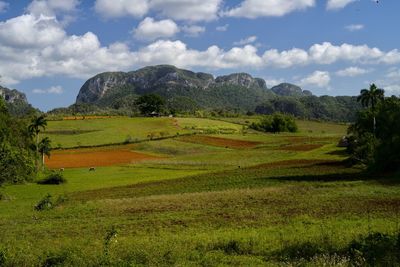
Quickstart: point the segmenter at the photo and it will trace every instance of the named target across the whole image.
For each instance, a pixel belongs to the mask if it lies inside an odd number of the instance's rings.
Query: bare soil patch
[[[257,146],[258,145],[263,144],[260,142],[248,141],[231,139],[218,137],[196,135],[194,136],[188,136],[182,137],[178,139],[180,141],[192,143],[203,144],[213,146],[229,148],[241,149],[246,148],[252,148]]]
[[[292,145],[277,147],[275,150],[295,151],[310,151],[319,148],[323,146],[323,144],[300,144],[298,145]]]
[[[132,151],[128,149],[120,148],[116,149],[102,149],[104,150],[96,149],[78,149],[59,151],[54,151],[51,156],[50,159],[46,158],[46,166],[52,169],[61,168],[74,168],[89,167],[108,166],[133,163],[148,160],[152,160],[161,159],[158,157],[141,153]]]

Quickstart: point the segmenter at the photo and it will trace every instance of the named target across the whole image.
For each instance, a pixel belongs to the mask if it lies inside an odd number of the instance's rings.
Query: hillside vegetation
[[[357,102],[355,97],[345,96],[334,97],[330,96],[315,96],[309,91],[288,83],[283,83],[268,89],[264,80],[260,78],[255,78],[246,73],[236,73],[218,77],[205,73],[197,73],[167,65],[160,65],[147,67],[131,72],[108,72],[99,74],[87,80],[81,88],[77,97],[76,103],[67,108],[58,108],[49,113],[63,115],[78,114],[85,115],[92,114],[137,115],[141,113],[139,97],[150,95],[157,95],[165,101],[165,105],[158,112],[165,114],[195,115],[199,117],[210,116],[236,116],[246,114],[271,114],[278,112],[290,114],[302,119],[313,119],[346,122],[355,120],[356,112],[361,109],[361,105]]]

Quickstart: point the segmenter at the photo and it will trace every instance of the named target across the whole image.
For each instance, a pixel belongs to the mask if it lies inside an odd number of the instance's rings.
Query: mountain
[[[30,113],[35,110],[28,102],[25,94],[15,89],[10,89],[0,86],[0,95],[5,101],[10,114],[17,116],[25,115]]]
[[[76,100],[76,104],[87,103],[94,104],[98,106],[109,107],[129,96],[136,96],[153,93],[163,96],[167,101],[182,97],[193,100],[196,105],[202,108],[228,108],[242,110],[254,110],[255,105],[259,104],[269,99],[274,95],[267,87],[264,80],[259,78],[254,78],[250,75],[246,73],[236,73],[215,78],[210,74],[200,72],[196,73],[188,70],[181,69],[168,65],[159,65],[142,68],[136,71],[128,72],[108,72],[97,75],[85,82],[80,90]]]
[[[272,91],[276,94],[282,96],[291,96],[296,97],[311,96],[312,94],[310,91],[306,90],[303,91],[299,86],[293,84],[287,83],[282,83],[278,85],[271,88],[271,92]]]
[[[0,86],[0,94],[6,102],[12,104],[18,102],[23,102],[27,104],[28,102],[25,94],[14,89],[13,90]]]

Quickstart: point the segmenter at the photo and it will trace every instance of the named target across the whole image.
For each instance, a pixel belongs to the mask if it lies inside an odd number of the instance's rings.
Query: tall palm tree
[[[36,140],[35,144],[36,156],[37,158],[39,155],[39,134],[43,128],[44,131],[47,125],[47,121],[44,115],[39,115],[41,116],[36,116],[31,120],[31,124],[29,125],[28,129],[32,136],[35,136]],[[37,159],[36,161],[36,166],[38,170],[39,165]]]
[[[376,106],[378,102],[384,100],[384,90],[379,88],[373,83],[372,83],[369,88],[370,89],[363,89],[360,91],[360,95],[358,96],[357,101],[361,103],[363,107],[367,107],[371,106],[371,108],[373,115],[373,131],[375,134],[376,126],[376,121],[375,114]]]
[[[50,157],[50,153],[52,148],[51,145],[51,141],[48,137],[44,137],[40,142],[38,146],[38,150],[41,154],[42,158],[42,167],[44,171],[45,165],[45,155],[49,157]]]

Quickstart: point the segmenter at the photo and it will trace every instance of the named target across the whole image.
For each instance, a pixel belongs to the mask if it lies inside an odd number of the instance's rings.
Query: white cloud
[[[0,13],[1,13],[5,12],[8,8],[9,7],[9,3],[2,1],[0,1]]]
[[[343,77],[353,77],[365,74],[370,72],[370,70],[365,69],[357,67],[348,67],[348,68],[340,70],[336,72],[337,75]]]
[[[43,15],[48,16],[54,16],[59,12],[71,12],[75,11],[77,6],[79,5],[79,1],[77,0],[33,0],[29,5],[27,8],[28,12],[37,16]]]
[[[189,26],[186,25],[182,26],[182,31],[186,33],[186,35],[194,37],[196,37],[205,32],[205,27],[196,25],[191,25]]]
[[[315,6],[315,0],[293,0],[289,1],[275,0],[244,0],[240,5],[225,12],[223,12],[223,15],[231,17],[242,17],[249,18],[253,19],[259,17],[266,17],[273,16],[278,17],[283,16],[292,12],[300,10],[304,10]]]
[[[354,2],[359,0],[328,0],[327,5],[327,9],[330,10],[336,10],[341,9]]]
[[[11,85],[30,78],[57,75],[57,74],[66,75],[73,77],[86,78],[101,71],[112,70],[119,70],[131,66],[134,61],[134,56],[127,46],[120,43],[116,43],[106,47],[102,47],[96,35],[89,32],[81,36],[68,36],[63,29],[61,24],[54,18],[41,16],[38,18],[31,14],[26,14],[0,23],[0,63],[0,72],[4,83]]]
[[[279,51],[275,49],[267,50],[263,55],[263,59],[266,65],[281,68],[286,68],[299,65],[304,65],[309,64],[310,59],[308,52],[304,50],[296,48],[292,48],[294,49],[279,52]]]
[[[353,24],[345,26],[345,29],[351,32],[358,31],[364,29],[364,25],[362,24]]]
[[[178,20],[199,21],[210,21],[216,19],[222,0],[151,0],[150,3],[152,9],[158,11],[162,15]]]
[[[222,0],[117,0],[96,0],[95,7],[96,12],[107,18],[112,18],[128,16],[139,17],[146,15],[149,11],[154,11],[162,16],[176,20],[199,21],[208,21],[216,19]]]
[[[249,44],[253,43],[257,41],[257,36],[249,36],[249,37],[239,40],[241,41],[235,42],[234,41],[234,45],[238,45],[240,46]]]
[[[119,1],[113,0],[96,0],[95,4],[95,8],[96,12],[106,18],[113,18],[122,17],[126,16],[141,17],[148,13],[149,9],[149,5],[148,0],[117,0]]]
[[[160,40],[141,49],[136,53],[138,60],[142,65],[165,64],[172,64],[182,68],[193,67],[203,67],[213,69],[243,67],[256,67],[262,65],[262,58],[257,55],[257,49],[250,45],[248,45],[242,48],[233,48],[229,51],[225,51],[216,46],[210,46],[207,50],[201,51],[190,49],[181,41],[170,41]]]
[[[35,94],[62,94],[64,90],[63,89],[61,86],[53,86],[47,89],[34,89],[31,91]]]
[[[175,22],[169,19],[164,20],[156,21],[152,18],[148,17],[142,21],[134,31],[134,35],[137,39],[148,40],[154,40],[160,38],[165,38],[172,37],[179,32],[179,28]]]
[[[324,87],[328,86],[331,80],[331,78],[329,72],[323,71],[315,71],[315,72],[304,78],[299,81],[299,84],[303,86],[311,85],[312,86],[320,87]]]
[[[4,22],[0,22],[0,44],[9,46],[13,48],[27,48],[42,47],[58,43],[59,42],[64,39],[66,34],[54,17],[46,17],[42,15],[38,18],[30,14],[28,14],[13,18]]]
[[[218,26],[217,25],[216,30],[222,32],[224,32],[228,30],[229,26],[229,24],[224,24],[226,25]]]
[[[267,78],[264,79],[267,86],[267,87],[271,88],[271,87],[275,86],[284,82],[284,79]]]

